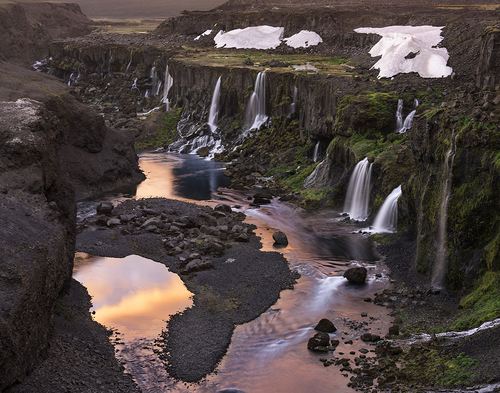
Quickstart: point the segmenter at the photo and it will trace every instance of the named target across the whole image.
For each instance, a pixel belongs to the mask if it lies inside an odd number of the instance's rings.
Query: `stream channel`
[[[178,276],[159,263],[137,256],[120,259],[99,257],[76,252],[74,277],[86,286],[92,298],[95,319],[114,331],[110,341],[115,345],[117,358],[134,378],[143,392],[217,392],[221,391],[254,393],[275,392],[353,392],[347,386],[350,376],[338,366],[324,367],[319,358],[348,358],[353,359],[361,354],[359,349],[368,349],[366,356],[374,356],[373,346],[360,340],[360,336],[367,331],[384,336],[392,320],[387,309],[364,300],[391,286],[384,263],[373,253],[371,242],[359,232],[359,225],[348,221],[336,210],[305,211],[287,203],[276,200],[259,208],[250,207],[247,197],[260,190],[237,191],[225,188],[228,184],[220,163],[202,159],[195,155],[158,152],[141,152],[140,165],[148,178],[129,194],[109,195],[97,201],[79,203],[78,217],[94,214],[97,203],[103,200],[117,202],[129,198],[163,197],[211,205],[225,203],[247,215],[246,222],[256,225],[255,233],[261,238],[262,250],[282,252],[291,268],[302,274],[293,290],[285,290],[276,304],[253,321],[236,327],[229,349],[214,373],[198,384],[186,384],[169,378],[156,355],[154,341],[165,327],[169,316],[191,305],[190,294]],[[307,342],[316,332],[313,328],[321,318],[329,318],[338,329],[330,338],[341,340],[335,352],[323,353],[307,350]],[[367,284],[351,285],[341,276],[347,268],[361,265],[368,269]],[[276,249],[272,236],[278,229],[288,236],[289,246]]]

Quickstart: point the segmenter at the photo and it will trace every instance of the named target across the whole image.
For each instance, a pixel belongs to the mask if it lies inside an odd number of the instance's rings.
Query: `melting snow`
[[[284,31],[284,27],[275,27],[265,25],[261,26],[250,27],[243,29],[237,29],[227,32],[220,31],[214,38],[216,44],[216,48],[226,47],[224,48],[259,49],[274,49],[280,45]]]
[[[314,46],[323,41],[321,37],[315,32],[304,30],[288,38],[283,39],[284,27],[275,27],[264,25],[258,26],[248,27],[244,29],[236,29],[228,32],[220,31],[214,38],[215,43],[217,48],[260,49],[275,49],[283,42],[294,48]]]
[[[442,41],[441,31],[443,27],[425,26],[390,26],[382,28],[359,28],[354,30],[359,33],[374,33],[382,36],[382,39],[368,52],[374,57],[382,56],[381,58],[372,68],[380,69],[379,78],[386,77],[392,77],[399,73],[404,73],[417,72],[422,78],[437,78],[449,76],[452,72],[452,68],[446,65],[449,57],[448,51],[444,48],[436,46]],[[410,59],[410,54],[413,54]]]
[[[201,37],[209,35],[212,33],[212,30],[206,30],[206,31],[201,34],[202,35],[197,36],[194,40],[199,40]]]
[[[311,31],[306,30],[302,30],[302,31],[290,37],[283,40],[288,46],[295,48],[314,46],[319,44],[319,43],[323,42],[322,38],[316,33]]]

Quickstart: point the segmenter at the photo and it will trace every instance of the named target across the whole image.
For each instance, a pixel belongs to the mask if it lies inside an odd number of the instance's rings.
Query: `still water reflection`
[[[172,273],[163,265],[134,254],[124,258],[108,258],[92,256],[84,253],[77,253],[75,259],[74,278],[83,284],[91,295],[93,304],[92,311],[95,311],[95,319],[102,324],[116,329],[126,336],[132,338],[140,337],[155,338],[164,326],[169,316],[190,306],[192,293],[189,292],[177,274]]]

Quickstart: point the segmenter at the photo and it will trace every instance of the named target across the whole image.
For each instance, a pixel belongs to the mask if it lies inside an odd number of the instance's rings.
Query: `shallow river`
[[[96,320],[116,330],[111,340],[116,346],[117,356],[145,392],[215,392],[227,389],[238,389],[247,393],[282,392],[353,392],[347,385],[349,377],[336,366],[324,367],[319,358],[355,358],[361,348],[375,349],[358,338],[367,330],[385,336],[391,321],[387,309],[363,300],[390,286],[384,267],[373,252],[369,240],[357,233],[359,228],[344,220],[336,210],[324,210],[317,212],[302,211],[290,204],[275,201],[258,209],[249,207],[247,197],[256,191],[239,192],[224,188],[228,183],[220,164],[201,159],[195,155],[149,152],[140,154],[140,164],[147,176],[146,180],[128,194],[108,196],[104,199],[118,201],[122,199],[155,196],[172,198],[207,204],[226,203],[247,214],[247,222],[257,225],[256,234],[262,238],[263,250],[282,252],[292,268],[302,274],[293,290],[285,290],[276,304],[255,320],[237,327],[227,353],[214,373],[198,384],[184,384],[168,378],[154,352],[154,340],[160,333],[170,315],[190,306],[189,294],[180,279],[163,265],[133,255],[124,259],[102,258],[77,253],[74,276],[86,286],[93,299]],[[342,342],[334,353],[315,353],[307,350],[307,340],[315,334],[314,326],[322,317],[332,320],[339,330],[330,336]],[[342,276],[344,269],[361,264],[369,269],[369,277],[365,286],[352,286]],[[284,248],[274,248],[272,234],[279,229],[288,235],[289,245]],[[79,216],[86,216],[95,211],[96,201],[79,204]]]

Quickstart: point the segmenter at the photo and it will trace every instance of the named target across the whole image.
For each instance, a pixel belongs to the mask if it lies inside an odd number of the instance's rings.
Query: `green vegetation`
[[[483,323],[500,317],[500,272],[493,272],[489,271],[479,278],[473,291],[463,298],[460,303],[460,308],[464,310],[461,316],[455,322],[452,328],[455,330],[465,330],[480,326]]]
[[[177,124],[180,119],[182,108],[178,108],[169,112],[152,115],[156,116],[156,126],[151,127],[154,128],[145,135],[141,135],[136,141],[135,146],[136,150],[141,150],[152,149],[160,147],[166,147],[171,143],[175,141],[178,136],[177,129]]]

